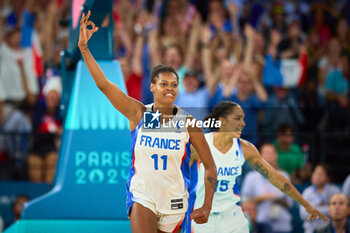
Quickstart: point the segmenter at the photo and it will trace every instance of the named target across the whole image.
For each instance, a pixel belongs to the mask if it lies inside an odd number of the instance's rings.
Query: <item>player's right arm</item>
[[[96,32],[98,29],[92,21],[88,21],[91,14],[90,10],[87,15],[82,14],[82,18],[80,24],[80,29],[78,46],[82,54],[84,60],[88,69],[94,80],[97,86],[106,96],[115,108],[120,112],[126,117],[127,117],[130,123],[130,130],[134,129],[142,118],[143,112],[145,110],[145,106],[140,102],[128,96],[121,91],[119,87],[107,79],[102,70],[90,52],[87,45],[88,40],[91,38],[92,34]],[[92,26],[92,29],[87,29],[88,24]]]

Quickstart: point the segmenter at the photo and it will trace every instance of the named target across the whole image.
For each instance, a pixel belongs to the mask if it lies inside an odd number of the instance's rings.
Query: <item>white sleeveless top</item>
[[[157,211],[163,214],[167,214],[182,213],[186,212],[188,204],[188,196],[189,178],[190,172],[189,168],[190,156],[190,149],[189,134],[186,128],[174,127],[175,123],[179,121],[186,121],[187,114],[180,108],[176,106],[177,112],[170,121],[156,129],[148,129],[144,123],[147,119],[145,114],[151,112],[153,103],[146,106],[146,111],[143,118],[135,129],[131,133],[131,146],[133,158],[133,165],[130,170],[130,188],[129,190],[132,194],[133,198],[146,200],[155,204]]]
[[[240,142],[240,138],[233,138],[233,144],[229,151],[224,154],[219,151],[213,144],[213,131],[212,133],[204,134],[210,149],[215,163],[217,168],[217,184],[213,200],[212,206],[211,213],[216,212],[222,212],[233,207],[237,205],[240,200],[240,195],[239,188],[237,182],[237,178],[241,175],[242,171],[242,167],[245,161],[242,151]],[[195,205],[195,209],[199,208],[203,205],[205,192],[204,175],[205,168],[201,162],[199,169],[198,176],[198,184],[197,188]]]

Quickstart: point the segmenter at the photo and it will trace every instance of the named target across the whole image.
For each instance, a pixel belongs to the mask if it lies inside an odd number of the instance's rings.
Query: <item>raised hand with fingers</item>
[[[311,215],[306,219],[311,220],[312,220],[320,218],[325,222],[329,220],[328,217],[323,214],[315,208],[313,206],[310,205],[304,209]]]
[[[229,1],[228,9],[231,15],[232,16],[233,16],[237,15],[238,11],[238,7],[232,0],[230,3]]]
[[[201,38],[201,42],[204,44],[209,44],[211,39],[211,31],[209,26],[207,25],[203,25],[202,27]]]
[[[282,37],[279,31],[275,29],[272,29],[270,34],[271,40],[271,44],[275,45],[277,46],[281,40],[282,38]]]
[[[254,39],[255,30],[254,29],[250,24],[246,24],[244,27],[244,32],[245,36],[249,39]]]
[[[88,21],[89,18],[91,14],[91,11],[89,10],[87,15],[85,16],[84,12],[82,15],[82,17],[80,23],[80,29],[78,47],[82,50],[87,47],[87,43],[91,37],[98,29],[92,21]],[[92,29],[90,29],[86,28],[90,25],[92,26]]]

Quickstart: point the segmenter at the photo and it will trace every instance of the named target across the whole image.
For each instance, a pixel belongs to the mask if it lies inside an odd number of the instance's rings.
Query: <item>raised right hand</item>
[[[282,37],[278,30],[276,29],[272,29],[271,32],[270,37],[272,38],[270,39],[272,44],[277,46],[281,40],[282,38]]]
[[[231,15],[231,16],[235,16],[236,15],[238,11],[238,7],[235,3],[231,1],[229,4],[228,9]]]
[[[211,31],[209,26],[207,25],[203,25],[202,27],[201,38],[201,42],[205,44],[210,43],[211,35]]]
[[[253,27],[249,24],[245,24],[244,29],[244,33],[246,37],[250,39],[254,39],[255,31]]]
[[[88,21],[89,18],[91,14],[91,11],[89,10],[87,15],[85,16],[84,12],[82,15],[82,17],[80,23],[80,29],[78,47],[81,49],[87,47],[87,43],[91,37],[93,33],[95,33],[98,29],[92,21]],[[88,29],[87,26],[90,25],[92,26],[92,29]]]

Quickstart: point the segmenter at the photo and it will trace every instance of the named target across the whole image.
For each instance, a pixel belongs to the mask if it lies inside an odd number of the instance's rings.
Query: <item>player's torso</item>
[[[162,127],[159,129],[146,129],[142,126],[138,129],[136,134],[133,134],[135,142],[133,153],[135,174],[131,181],[130,191],[135,195],[146,195],[139,198],[146,198],[150,201],[156,203],[158,211],[165,213],[183,212],[184,207],[175,200],[184,198],[182,203],[187,202],[188,194],[184,176],[188,173],[188,167],[190,152],[189,135],[186,129],[172,128],[170,122],[168,128]],[[182,120],[179,111],[176,117],[172,117],[172,121]]]
[[[148,133],[140,132],[136,141],[134,153],[135,159],[134,165],[137,175],[141,175],[147,177],[147,181],[152,178],[153,181],[148,185],[153,185],[156,180],[158,185],[164,184],[167,185],[171,181],[182,178],[181,167],[184,156],[186,156],[186,145],[189,139],[187,134],[179,133]]]
[[[215,163],[217,168],[217,183],[214,196],[212,208],[212,212],[220,212],[233,205],[240,201],[239,192],[239,188],[237,182],[237,178],[241,175],[242,171],[242,166],[244,163],[244,157],[240,145],[239,139],[234,138],[232,147],[224,154],[219,151],[213,144],[213,132],[205,135],[207,141],[209,146]],[[204,167],[201,162],[199,170],[197,195],[198,203],[199,205],[202,199],[204,201]],[[196,206],[197,209],[200,206]]]

